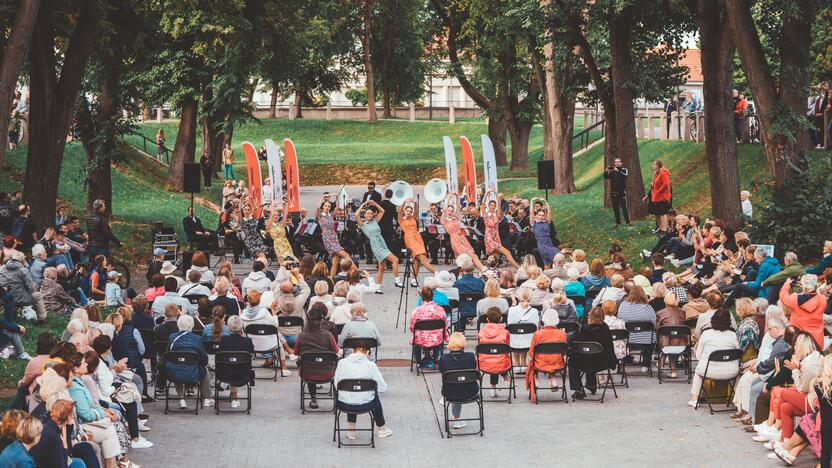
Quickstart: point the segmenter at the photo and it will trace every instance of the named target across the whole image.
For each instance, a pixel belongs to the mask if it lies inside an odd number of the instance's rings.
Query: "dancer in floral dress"
[[[485,249],[486,255],[500,255],[505,256],[508,262],[515,268],[519,267],[509,250],[504,247],[499,236],[499,224],[505,218],[498,202],[498,195],[496,190],[491,189],[486,192],[484,199],[487,199],[489,194],[493,193],[493,198],[487,203],[487,209],[484,214],[485,230]]]
[[[337,223],[332,213],[333,204],[328,195],[324,195],[316,212],[316,218],[321,230],[323,243],[325,248],[331,259],[331,265],[330,276],[334,277],[336,273],[340,259],[349,259],[350,257],[344,248],[340,245],[336,229]]]
[[[461,225],[456,213],[459,203],[459,199],[456,192],[452,192],[447,197],[441,219],[442,225],[450,238],[451,247],[456,257],[458,257],[464,253],[470,257],[477,268],[481,271],[485,269],[483,265],[462,231]]]

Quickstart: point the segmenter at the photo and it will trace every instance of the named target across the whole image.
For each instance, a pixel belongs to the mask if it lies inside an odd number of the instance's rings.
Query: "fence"
[[[161,147],[161,153],[155,141],[136,131],[131,129],[125,136],[125,140],[133,146],[143,150],[143,152],[149,155],[161,163],[168,165],[170,160],[171,150],[165,146]]]
[[[398,106],[390,108],[394,118],[407,118],[411,121],[427,119],[447,120],[451,123],[455,123],[457,118],[484,118],[482,109],[475,107],[459,107],[452,105],[437,107],[425,107],[412,104],[408,106]],[[336,106],[329,104],[322,107],[300,107],[303,118],[332,120],[347,119],[365,119],[367,115],[367,106]],[[298,107],[294,105],[288,106],[275,106],[275,118],[287,118],[291,120],[296,119]],[[253,113],[257,118],[268,118],[270,113],[270,109],[258,107]],[[377,107],[377,113],[381,114],[384,109]]]

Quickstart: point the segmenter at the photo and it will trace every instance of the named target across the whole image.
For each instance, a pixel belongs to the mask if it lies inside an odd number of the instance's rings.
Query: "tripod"
[[[410,252],[407,248],[402,248],[401,252],[405,254],[405,261],[403,279],[403,286],[401,289],[396,322],[396,329],[399,325],[399,321],[402,310],[402,304],[404,304],[404,327],[406,332],[407,315],[410,283],[411,277],[411,271],[413,268]]]

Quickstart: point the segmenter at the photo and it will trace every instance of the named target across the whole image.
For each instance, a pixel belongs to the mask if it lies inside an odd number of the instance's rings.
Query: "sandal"
[[[753,422],[753,420],[750,415],[739,420],[740,423],[746,426],[751,426]]]
[[[736,412],[731,414],[730,417],[733,419],[738,419],[742,418],[748,414],[745,411],[741,410],[740,410]]]
[[[781,449],[775,449],[774,452],[781,461],[787,466],[792,466],[796,460],[796,457],[791,455],[788,451]]]

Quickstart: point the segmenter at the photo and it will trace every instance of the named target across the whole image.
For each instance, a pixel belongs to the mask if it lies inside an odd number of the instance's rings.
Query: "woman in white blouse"
[[[531,293],[528,288],[520,288],[517,293],[518,304],[509,308],[507,318],[507,324],[532,324],[539,327],[539,310],[531,306],[529,303]],[[510,335],[510,346],[513,348],[530,348],[533,333],[519,335],[513,334]],[[519,372],[525,372],[527,352],[513,352],[513,358],[514,362],[519,363]]]

